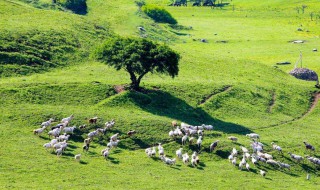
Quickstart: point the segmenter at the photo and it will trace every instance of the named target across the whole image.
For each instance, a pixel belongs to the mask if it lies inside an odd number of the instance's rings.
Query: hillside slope
[[[222,8],[198,7],[169,7],[164,0],[150,0],[146,2],[164,6],[178,21],[180,27],[174,28],[164,24],[157,24],[139,12],[133,1],[125,0],[120,3],[116,1],[88,0],[88,14],[83,16],[57,10],[38,9],[17,0],[0,1],[0,32],[0,56],[0,63],[3,68],[0,80],[0,137],[3,141],[3,146],[0,150],[0,188],[5,189],[175,189],[255,189],[259,187],[270,189],[317,189],[319,185],[319,168],[305,159],[301,164],[293,161],[287,152],[303,155],[311,155],[319,158],[318,126],[320,110],[318,100],[319,90],[314,87],[315,82],[299,81],[287,73],[292,69],[301,49],[303,53],[303,64],[319,73],[319,54],[311,51],[319,45],[319,20],[310,20],[309,13],[320,7],[313,1],[300,1],[309,6],[304,14],[297,14],[294,2],[273,0],[262,3],[256,0],[242,1],[234,0]],[[91,50],[112,33],[129,36],[140,36],[137,26],[146,28],[146,38],[165,42],[181,54],[180,73],[174,80],[167,76],[159,75],[148,75],[141,81],[146,93],[124,91],[118,94],[115,87],[130,83],[129,76],[125,71],[118,71],[88,58]],[[212,124],[215,130],[205,132],[200,155],[200,164],[196,167],[184,164],[179,159],[174,166],[165,165],[158,157],[148,158],[143,149],[162,143],[167,157],[175,157],[175,151],[181,147],[190,155],[199,148],[195,145],[181,145],[181,137],[173,139],[168,136],[172,120],[193,125]],[[232,148],[249,147],[252,140],[244,135],[251,132],[259,133],[265,151],[273,155],[275,160],[291,164],[290,170],[280,168],[261,163],[252,166],[250,171],[240,170],[227,160]],[[88,125],[85,129],[76,129],[68,142],[69,146],[60,158],[42,146],[51,140],[46,131],[39,136],[33,134],[33,130],[40,127],[41,122],[55,118],[54,125],[72,113],[75,117],[69,125]],[[117,122],[106,134],[95,138],[87,153],[82,150],[83,142],[89,132],[101,127],[113,118]],[[107,161],[100,155],[114,133],[119,133],[120,145],[111,150]],[[217,149],[211,154],[208,149],[209,144],[220,139]],[[314,153],[305,149],[303,140],[317,147]],[[283,147],[283,155],[272,149],[271,141]],[[88,118],[99,116],[97,124],[88,124]],[[287,42],[296,39],[307,40],[302,45]],[[240,139],[235,144],[226,138],[233,135]],[[131,138],[126,135],[129,130],[136,130],[137,134]],[[269,172],[264,179],[259,173],[260,168]],[[290,65],[275,65],[279,61],[291,61]],[[74,161],[74,156],[81,153],[81,162]],[[296,31],[302,22],[304,32]],[[307,173],[311,174],[311,180],[305,180]],[[25,72],[17,73],[21,68],[27,68]],[[200,39],[206,39],[208,43],[202,43]]]

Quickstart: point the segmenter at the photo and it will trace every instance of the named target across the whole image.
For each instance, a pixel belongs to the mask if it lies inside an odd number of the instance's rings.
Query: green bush
[[[177,22],[168,11],[161,7],[160,7],[153,5],[146,5],[142,7],[143,12],[146,14],[156,22],[162,23],[177,24]]]
[[[79,14],[83,14],[81,15],[87,14],[87,7],[86,0],[66,0],[65,4],[63,5],[67,8],[73,11],[74,13]]]

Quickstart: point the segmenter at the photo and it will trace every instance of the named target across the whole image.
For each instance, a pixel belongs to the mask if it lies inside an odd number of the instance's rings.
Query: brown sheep
[[[96,124],[97,122],[98,117],[94,117],[92,118],[91,118],[88,120],[90,124]]]

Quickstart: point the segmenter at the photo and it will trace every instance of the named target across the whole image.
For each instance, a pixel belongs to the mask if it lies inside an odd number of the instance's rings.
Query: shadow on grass
[[[224,159],[227,159],[230,154],[230,151],[226,150],[217,150],[215,154],[220,157]]]
[[[85,165],[89,164],[88,163],[88,162],[80,160],[80,162],[78,163]]]
[[[226,133],[233,133],[242,134],[251,133],[252,131],[244,126],[233,123],[223,121],[212,117],[200,107],[194,107],[190,105],[186,102],[170,94],[170,93],[158,90],[149,90],[144,93],[132,91],[128,92],[127,96],[131,101],[144,110],[151,113],[156,115],[163,116],[176,119],[195,126],[203,124],[210,124],[214,126],[214,131],[220,131]]]
[[[52,140],[48,137],[42,136],[39,136],[39,138],[49,141]]]
[[[109,161],[114,164],[118,164],[121,162],[117,159],[109,156],[107,160],[111,160]]]

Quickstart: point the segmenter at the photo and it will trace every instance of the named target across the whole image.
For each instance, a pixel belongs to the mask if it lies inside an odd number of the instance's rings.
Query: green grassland
[[[319,92],[314,82],[298,80],[288,74],[293,68],[301,50],[303,57],[303,66],[320,73],[320,57],[318,52],[312,52],[313,48],[320,48],[320,19],[315,17],[311,21],[310,13],[319,14],[320,3],[315,0],[291,1],[271,0],[267,1],[245,0],[224,1],[231,4],[219,8],[201,7],[175,7],[168,6],[169,0],[147,0],[146,3],[164,6],[178,21],[178,27],[155,23],[140,12],[132,0],[115,1],[87,0],[88,14],[77,15],[70,12],[17,0],[0,1],[0,134],[3,143],[0,152],[0,189],[7,189],[254,189],[258,188],[273,189],[319,189],[319,169],[305,159],[301,164],[290,160],[288,152],[319,157],[319,105],[313,106],[315,93]],[[126,91],[118,94],[113,87],[130,83],[128,73],[116,70],[91,59],[90,54],[95,46],[114,33],[126,36],[142,36],[167,44],[182,55],[179,75],[175,79],[162,75],[146,75],[141,85],[148,90],[144,93]],[[174,157],[177,149],[181,147],[180,139],[169,139],[172,119],[194,125],[213,124],[214,131],[205,132],[200,165],[195,168],[185,165],[179,160],[175,166],[167,166],[157,158],[148,158],[144,152],[145,148],[163,143],[167,157]],[[249,147],[250,140],[244,134],[254,132],[259,134],[267,152],[272,153],[275,159],[290,164],[292,170],[284,170],[261,164],[253,167],[250,172],[239,170],[226,160],[232,148],[241,145]],[[72,114],[76,115],[71,125],[87,124],[88,128],[76,131],[69,141],[70,145],[61,158],[41,147],[50,140],[44,132],[39,138],[31,132],[52,116],[57,121]],[[106,135],[95,139],[88,153],[82,152],[82,144],[87,133],[99,127],[111,119],[116,119],[116,125]],[[111,151],[109,160],[105,160],[100,153],[111,135],[118,132],[121,140],[119,147]],[[217,139],[221,140],[217,149],[214,153],[208,153],[208,146]],[[303,141],[307,141],[316,147],[316,151],[312,153],[304,149]],[[284,149],[283,156],[272,149],[271,142],[275,142]],[[87,118],[99,116],[98,124],[88,125]],[[184,151],[190,154],[197,149],[195,145],[184,146]],[[238,143],[232,143],[226,139],[231,135],[239,137]],[[126,132],[133,129],[138,132],[135,137],[128,138]],[[266,178],[260,177],[259,168],[268,171]],[[297,12],[296,8],[307,4],[306,12]],[[76,162],[73,156],[82,153],[82,159],[80,163]],[[291,40],[305,40],[304,44],[292,44]],[[138,31],[137,26],[143,26],[146,30],[145,34]],[[283,61],[290,61],[291,65],[275,65]],[[305,180],[307,173],[311,173],[311,180]],[[51,1],[40,0],[44,4]],[[206,44],[199,39],[207,39]]]

